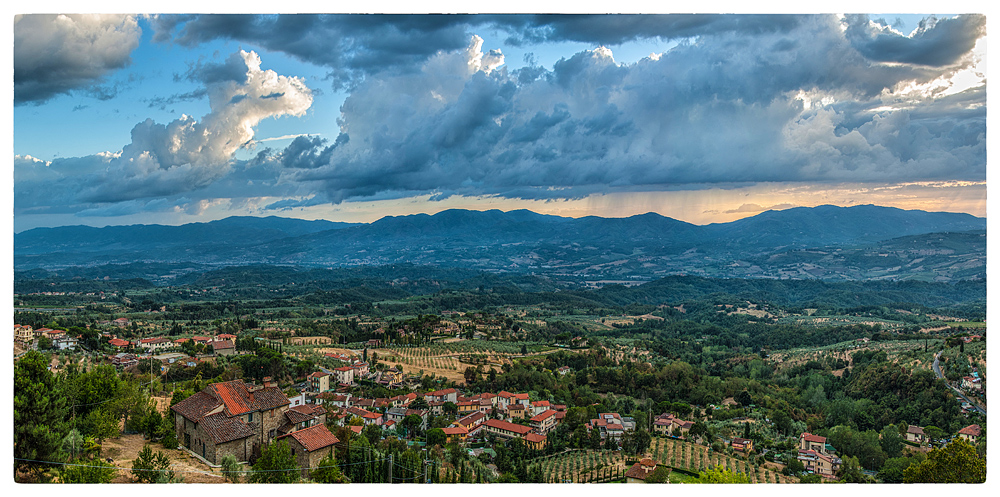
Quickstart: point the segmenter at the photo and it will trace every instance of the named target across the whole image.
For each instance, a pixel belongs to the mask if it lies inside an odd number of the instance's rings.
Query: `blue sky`
[[[767,210],[796,206],[873,204],[986,215],[986,17],[979,15],[822,15],[460,16],[32,15],[14,17],[14,231],[42,226],[196,222],[236,215],[271,215],[353,222],[452,208],[528,209],[557,215],[618,217],[652,211],[697,224],[728,221]]]

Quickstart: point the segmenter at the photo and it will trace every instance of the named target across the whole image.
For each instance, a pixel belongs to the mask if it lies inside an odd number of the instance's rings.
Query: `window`
[[[248,422],[252,422],[253,420],[253,414],[252,412],[248,414]]]

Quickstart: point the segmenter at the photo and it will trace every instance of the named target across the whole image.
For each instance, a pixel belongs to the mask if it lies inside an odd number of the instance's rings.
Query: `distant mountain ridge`
[[[736,221],[699,226],[652,213],[622,218],[566,218],[520,210],[507,212],[497,211],[446,210],[433,215],[419,214],[383,218],[366,225],[280,218],[233,217],[217,221],[176,226],[141,225],[98,228],[79,227],[39,228],[15,234],[15,266],[18,270],[112,263],[155,262],[186,262],[215,265],[280,264],[335,267],[407,263],[478,270],[559,274],[583,277],[611,277],[651,278],[680,273],[713,276],[783,277],[763,267],[769,255],[811,248],[845,247],[856,251],[880,242],[918,235],[986,230],[986,219],[959,213],[926,212],[868,205],[849,207],[824,206],[770,211]],[[743,263],[762,269],[755,274],[741,274]],[[964,250],[978,252],[978,243],[963,243]],[[854,271],[848,279],[864,278],[863,272]],[[838,279],[836,270],[824,277]],[[981,259],[985,266],[985,240]]]

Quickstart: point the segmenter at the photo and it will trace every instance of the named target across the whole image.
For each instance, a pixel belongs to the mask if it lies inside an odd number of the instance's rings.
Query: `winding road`
[[[948,386],[960,397],[971,404],[975,409],[984,415],[986,415],[986,409],[981,407],[973,400],[965,396],[962,391],[952,386],[945,380],[940,368],[939,362],[939,358],[943,351],[939,351],[935,356],[932,366],[934,372],[938,378],[943,379]]]

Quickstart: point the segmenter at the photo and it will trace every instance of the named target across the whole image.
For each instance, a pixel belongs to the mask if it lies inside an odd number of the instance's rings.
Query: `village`
[[[713,411],[718,415],[731,407],[749,407],[729,398],[721,405],[691,406],[686,419],[675,412],[650,413],[639,419],[616,412],[602,412],[559,403],[528,392],[509,391],[468,393],[461,382],[444,380],[447,388],[426,389],[427,377],[383,362],[371,367],[368,346],[388,354],[380,339],[370,339],[361,350],[340,349],[323,354],[329,367],[318,365],[298,383],[280,385],[271,377],[213,382],[179,402],[175,391],[164,417],[171,418],[178,447],[201,464],[206,474],[223,474],[223,459],[230,455],[240,466],[251,467],[269,446],[286,443],[304,480],[328,457],[350,451],[351,440],[363,437],[373,446],[393,439],[425,454],[435,447],[467,451],[470,457],[483,458],[488,481],[502,477],[493,460],[499,447],[515,446],[530,458],[555,456],[548,437],[564,423],[571,408],[576,432],[582,427],[588,449],[614,454],[613,463],[586,481],[671,482],[670,473],[676,471],[675,480],[691,469],[659,452],[665,441],[707,450],[707,462],[714,456],[765,467],[761,481],[789,482],[798,480],[789,474],[809,475],[837,482],[844,462],[827,438],[804,431],[798,434],[796,445],[780,451],[756,448],[746,423],[746,436],[711,436],[705,426]],[[160,365],[145,370],[155,377],[173,368],[191,369],[226,358],[255,353],[233,334],[196,335],[182,338],[156,337],[126,340],[106,331],[100,336],[112,353],[94,358],[119,370],[137,372],[139,363]],[[973,423],[950,435],[932,427],[933,438],[918,426],[908,425],[899,432],[911,449],[925,452],[960,437],[974,446],[982,433],[979,425]],[[22,346],[37,348],[39,340],[49,340],[53,351],[83,350],[82,338],[64,330],[14,325],[14,340]],[[280,347],[280,341],[255,338],[249,343],[255,348]],[[439,479],[441,469],[424,467],[418,473],[428,481]],[[550,374],[559,378],[574,372],[568,365],[553,369]],[[128,327],[128,319],[105,322],[105,326]],[[961,380],[979,386],[977,372]],[[542,481],[564,481],[544,475]],[[372,396],[375,392],[394,395]],[[428,471],[440,472],[432,478]]]

